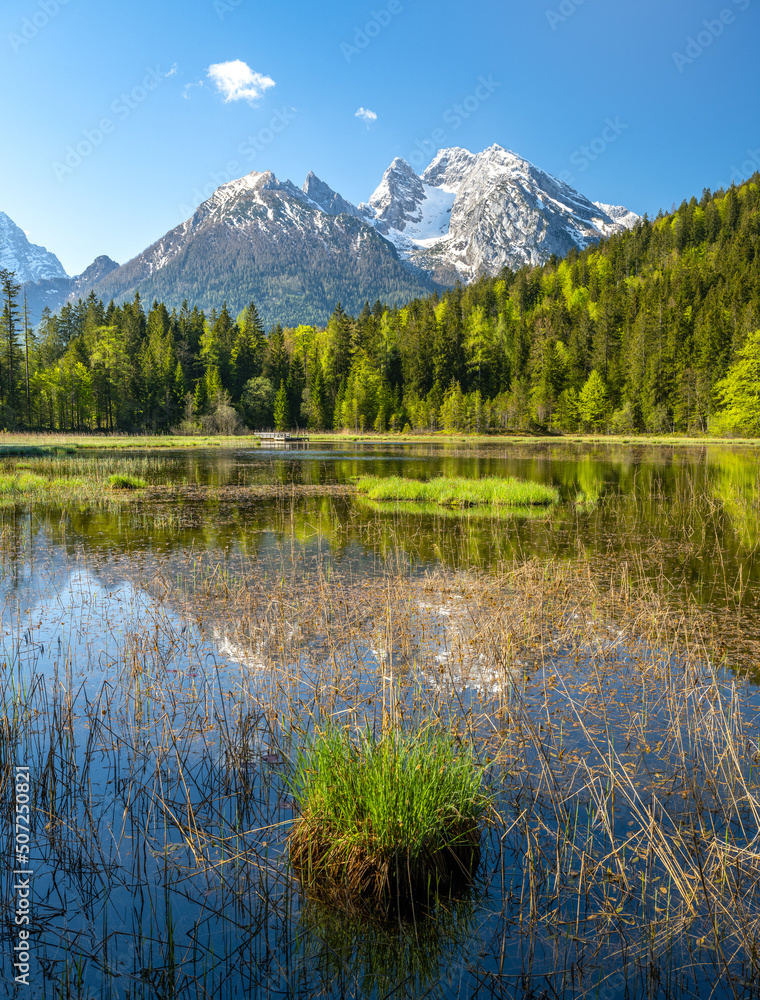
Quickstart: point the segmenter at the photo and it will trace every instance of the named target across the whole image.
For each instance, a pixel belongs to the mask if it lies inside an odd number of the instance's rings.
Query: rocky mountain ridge
[[[635,225],[638,216],[622,207],[592,202],[573,188],[503,147],[495,145],[477,154],[457,147],[440,150],[421,176],[401,157],[393,160],[368,202],[355,206],[311,172],[301,188],[269,171],[251,173],[221,186],[191,216],[122,267],[103,257],[77,279],[68,279],[63,272],[44,279],[34,293],[36,309],[43,300],[52,310],[66,300],[86,296],[90,290],[106,300],[124,300],[139,292],[144,299],[158,298],[177,308],[185,300],[204,308],[219,307],[226,300],[229,310],[239,311],[253,298],[266,322],[324,324],[338,302],[358,313],[365,301],[395,303],[486,274],[538,264]]]
[[[6,213],[0,211],[0,269],[15,272],[15,279],[20,283],[54,279],[67,279],[68,275],[56,255],[41,246],[30,243],[25,233]]]
[[[493,275],[503,268],[542,264],[552,256],[565,256],[573,246],[581,249],[607,235],[634,226],[639,217],[625,208],[595,203],[561,181],[501,146],[495,145],[478,154],[459,148],[441,149],[420,177],[405,160],[395,159],[367,204],[359,205],[363,215],[395,245],[401,257],[428,272],[435,280],[448,285],[458,279],[468,281],[484,274]]]

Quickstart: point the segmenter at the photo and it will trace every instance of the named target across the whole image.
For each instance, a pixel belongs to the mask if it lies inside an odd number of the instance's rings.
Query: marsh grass
[[[0,450],[0,506],[10,506],[20,503],[56,506],[98,507],[107,506],[125,496],[126,492],[146,488],[149,484],[144,475],[149,475],[154,483],[161,484],[166,481],[166,473],[172,466],[172,461],[152,458],[119,456],[105,458],[79,454],[60,448],[21,448],[7,447]]]
[[[110,474],[109,481],[111,487],[115,489],[130,490],[146,488],[148,484],[145,480],[140,477],[120,474]]]
[[[30,457],[40,457],[53,455],[57,456],[75,454],[76,450],[76,446],[67,444],[53,445],[13,444],[0,445],[0,462],[7,458]]]
[[[450,733],[427,729],[410,733],[389,728],[378,736],[367,730],[354,735],[330,726],[320,730],[299,750],[289,785],[301,812],[289,836],[290,859],[307,893],[323,898],[343,900],[356,910],[366,907],[373,913],[397,914],[417,904],[429,905],[438,893],[466,885],[479,862],[480,820],[489,800],[483,789],[483,770],[470,748],[459,746]]]
[[[127,552],[93,565],[101,579],[135,585],[127,621],[109,618],[103,588],[88,583],[81,603],[109,639],[75,644],[88,623],[77,617],[41,638],[20,596],[25,564],[50,574],[52,594],[65,594],[67,579],[54,576],[68,557],[72,573],[82,568],[72,547],[23,553],[22,519],[12,520],[0,536],[5,582],[3,664],[0,680],[0,850],[12,855],[12,766],[26,763],[32,771],[37,975],[49,995],[92,997],[309,996],[474,996],[757,997],[760,978],[760,800],[757,693],[725,647],[742,641],[747,664],[760,659],[738,616],[715,623],[664,578],[616,558],[516,559],[485,573],[413,566],[392,530],[365,539],[375,558],[370,571],[337,556],[341,535],[298,537],[285,504],[275,540],[267,549],[190,545],[173,555]],[[396,732],[441,734],[455,753],[489,764],[481,781],[492,798],[479,840],[481,862],[461,901],[445,899],[398,926],[368,921],[365,907],[310,899],[288,865],[289,835],[298,814],[286,777],[326,720],[349,747],[380,746]],[[667,511],[676,528],[688,522],[690,499]],[[14,939],[6,926],[2,945],[10,955]],[[2,900],[12,913],[10,881]]]
[[[479,479],[471,479],[443,476],[426,481],[414,480],[399,476],[380,477],[376,476],[362,476],[357,479],[356,485],[358,492],[375,501],[395,501],[431,503],[447,507],[460,507],[464,508],[480,506],[509,507],[527,507],[535,505],[551,505],[559,502],[559,491],[554,487],[539,483],[524,481],[513,477],[507,478],[490,477]]]

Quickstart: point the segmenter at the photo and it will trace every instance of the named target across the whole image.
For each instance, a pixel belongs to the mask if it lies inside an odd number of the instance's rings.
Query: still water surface
[[[760,492],[756,450],[554,445],[481,447],[417,445],[369,447],[339,445],[303,451],[182,451],[160,456],[147,478],[159,489],[119,509],[17,509],[4,512],[4,702],[16,736],[2,744],[3,764],[30,764],[38,812],[33,834],[35,908],[31,996],[135,997],[164,996],[572,996],[592,987],[578,970],[578,941],[522,937],[511,883],[523,880],[523,856],[506,859],[498,835],[490,835],[480,880],[470,897],[448,906],[417,928],[369,930],[304,902],[286,873],[285,835],[293,814],[282,776],[282,747],[270,739],[273,723],[253,710],[267,700],[269,646],[263,640],[242,647],[235,628],[204,600],[198,581],[215,565],[238,588],[254,572],[265,592],[289,586],[313,587],[318,576],[350,591],[390,573],[421,579],[437,570],[459,574],[496,574],[516,559],[569,560],[587,556],[599,580],[628,564],[631,579],[649,580],[676,607],[693,604],[710,616],[729,667],[750,666],[760,634]],[[499,517],[380,508],[355,498],[350,485],[362,474],[408,476],[516,476],[559,486],[563,503],[545,516]],[[427,631],[426,657],[445,660],[450,605],[415,617],[412,628]],[[604,974],[592,996],[637,996],[627,979]],[[229,832],[259,830],[255,866],[239,852]],[[296,694],[304,701],[320,680],[300,664]],[[194,848],[180,819],[183,803],[192,803],[197,836]],[[9,924],[2,937],[7,973],[15,939]],[[383,656],[366,640],[360,662],[384,663]],[[228,764],[241,732],[245,733],[244,763]],[[476,699],[479,688],[464,679],[457,698]],[[621,950],[599,943],[597,961]],[[4,903],[13,907],[12,884],[5,882]],[[9,827],[3,833],[3,850],[12,851]],[[576,503],[580,494],[600,498],[596,503]],[[204,611],[188,615],[187,597]]]

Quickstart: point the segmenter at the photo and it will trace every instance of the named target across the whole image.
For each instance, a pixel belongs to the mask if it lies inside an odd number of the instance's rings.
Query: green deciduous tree
[[[578,399],[578,412],[582,421],[593,430],[600,430],[605,424],[609,409],[609,399],[605,384],[599,373],[594,368],[581,390]]]
[[[740,429],[753,433],[760,433],[760,330],[755,330],[749,334],[743,346],[737,353],[736,360],[724,377],[715,385],[715,395],[720,407],[718,422],[730,429]]]

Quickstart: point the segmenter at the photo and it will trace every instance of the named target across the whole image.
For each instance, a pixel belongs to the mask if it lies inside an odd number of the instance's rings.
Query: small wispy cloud
[[[177,65],[178,64],[174,63],[170,70],[164,74],[165,78],[168,78],[176,75],[177,71]]]
[[[379,118],[375,112],[363,107],[360,107],[355,114],[355,117],[359,118],[367,123],[375,121]]]
[[[182,96],[185,99],[189,99],[189,94],[190,90],[196,87],[203,87],[204,85],[203,80],[200,80],[194,83],[189,83],[185,84],[183,89]]]
[[[239,100],[245,100],[251,103],[258,101],[267,90],[275,86],[275,81],[269,77],[253,71],[243,60],[233,60],[228,62],[211,65],[208,70],[208,76],[216,86],[226,103]]]

